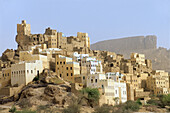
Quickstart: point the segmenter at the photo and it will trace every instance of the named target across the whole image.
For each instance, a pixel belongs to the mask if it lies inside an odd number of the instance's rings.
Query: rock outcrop
[[[46,87],[33,88],[31,87],[23,91],[18,102],[16,103],[21,107],[26,107],[22,105],[26,104],[30,106],[27,107],[29,107],[41,105],[53,104],[61,106],[68,106],[68,105],[72,98],[76,98],[76,96],[72,93],[68,91],[68,89],[69,87],[65,85],[49,85]]]
[[[9,49],[5,50],[5,51],[2,55],[1,59],[4,61],[13,61],[14,60],[15,52],[13,49]]]

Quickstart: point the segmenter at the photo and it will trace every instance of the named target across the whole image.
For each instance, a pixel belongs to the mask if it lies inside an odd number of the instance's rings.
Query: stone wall
[[[1,89],[0,88],[0,93],[1,97],[2,95],[9,96],[13,96],[13,95],[18,93],[19,92],[20,92],[24,85],[20,85],[19,87],[5,87]]]

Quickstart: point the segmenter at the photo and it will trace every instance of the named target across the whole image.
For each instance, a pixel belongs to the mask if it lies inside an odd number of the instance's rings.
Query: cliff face
[[[118,54],[123,54],[125,58],[129,58],[131,53],[134,52],[140,53],[145,55],[147,59],[151,59],[153,64],[153,69],[162,69],[167,71],[170,72],[170,50],[168,50],[165,48],[157,48],[157,37],[153,35],[149,35],[151,36],[145,36],[147,37],[142,36],[130,37],[118,39],[108,40],[99,42],[91,45],[91,49],[94,50],[104,50],[114,52]]]
[[[152,49],[156,49],[157,37],[155,36],[145,36],[147,37],[141,36],[138,36],[134,37],[130,37],[118,39],[108,40],[99,42],[91,45],[91,49],[96,50],[102,50],[113,51],[117,53],[124,51],[139,50]]]

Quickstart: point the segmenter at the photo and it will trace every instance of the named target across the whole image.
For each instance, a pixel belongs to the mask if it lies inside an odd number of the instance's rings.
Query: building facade
[[[168,94],[170,93],[169,90],[169,77],[168,72],[166,72],[162,70],[155,70],[157,71],[153,71],[153,75],[149,76],[148,75],[147,82],[147,88],[151,91],[152,91],[154,95]]]
[[[21,62],[20,62],[16,64],[13,64],[11,67],[11,85],[13,86],[17,85],[15,86],[19,86],[23,84],[26,85],[33,80],[35,76],[39,76],[39,75],[43,70],[43,66],[42,61],[38,60],[33,61]]]
[[[67,57],[60,55],[56,55],[56,60],[55,62],[56,66],[55,71],[57,74],[59,76],[65,80],[70,82],[74,83],[74,77],[80,76],[80,67],[78,62],[73,62],[72,58]]]
[[[9,66],[8,68],[4,68],[2,69],[2,73],[0,73],[0,88],[2,88],[8,85],[10,85],[11,81],[11,69]]]

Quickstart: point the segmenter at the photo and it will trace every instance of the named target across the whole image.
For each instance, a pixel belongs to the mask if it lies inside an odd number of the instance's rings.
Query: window
[[[96,84],[97,83],[97,79],[95,79]]]
[[[83,80],[85,80],[85,76],[83,76]]]
[[[3,76],[4,78],[4,73]]]
[[[73,76],[72,72],[71,75],[72,76]]]
[[[29,70],[27,70],[27,73],[29,73]]]
[[[58,66],[58,61],[57,64]]]
[[[59,63],[62,64],[62,62]]]
[[[102,88],[104,88],[104,85],[102,85]]]
[[[115,90],[115,94],[117,94],[117,90]]]
[[[67,75],[68,77],[68,72]]]
[[[65,68],[68,70],[68,67]]]
[[[93,83],[93,79],[91,79],[91,83]]]
[[[70,67],[70,70],[72,70],[72,67]]]
[[[62,77],[61,73],[60,76],[61,77]]]
[[[64,64],[66,63],[64,62],[63,62]]]

